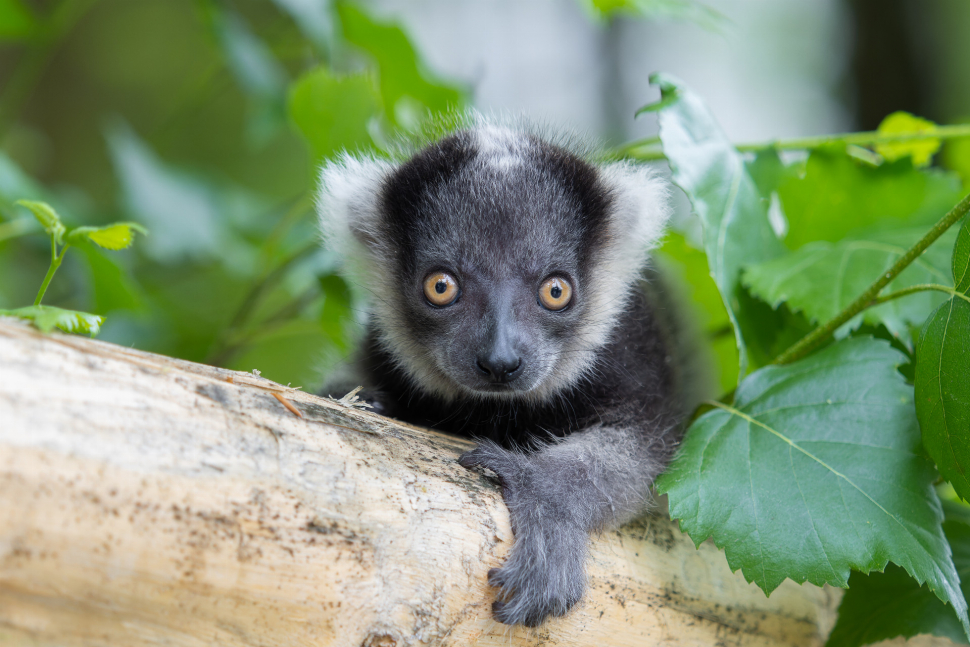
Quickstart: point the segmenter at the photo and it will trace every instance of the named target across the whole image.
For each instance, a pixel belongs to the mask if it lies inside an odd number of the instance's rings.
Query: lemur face
[[[374,327],[381,343],[418,388],[444,397],[513,398],[540,401],[558,396],[594,367],[599,349],[608,341],[619,314],[624,310],[650,248],[659,239],[667,216],[665,188],[647,169],[623,163],[595,167],[577,155],[533,135],[501,127],[483,125],[461,131],[428,146],[402,163],[346,157],[322,169],[320,205],[322,227],[332,246],[343,246],[357,262],[358,281],[370,294]]]
[[[398,285],[388,287],[402,294],[407,333],[415,345],[422,347],[442,377],[464,391],[487,397],[531,392],[541,388],[558,369],[565,354],[573,352],[590,302],[587,262],[604,240],[604,224],[611,197],[597,183],[596,171],[574,156],[551,146],[499,131],[458,134],[427,149],[400,168],[385,184],[382,199],[385,225],[400,242]]]

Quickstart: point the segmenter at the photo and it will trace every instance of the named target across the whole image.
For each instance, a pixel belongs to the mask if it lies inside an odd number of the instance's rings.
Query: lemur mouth
[[[506,394],[523,393],[529,389],[522,389],[519,384],[511,383],[489,383],[487,384],[479,384],[471,387],[473,391],[483,394]]]

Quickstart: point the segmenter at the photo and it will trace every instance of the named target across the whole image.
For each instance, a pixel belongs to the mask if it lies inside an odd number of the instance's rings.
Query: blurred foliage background
[[[970,10],[958,0],[780,0],[747,6],[739,0],[702,4],[688,0],[547,0],[532,2],[361,2],[321,0],[0,0],[0,309],[30,304],[49,263],[49,243],[29,214],[12,202],[22,198],[50,201],[69,225],[135,220],[151,231],[131,249],[110,255],[88,246],[69,256],[44,299],[48,304],[106,315],[100,339],[179,357],[244,370],[258,369],[271,379],[312,389],[349,350],[362,316],[331,258],[319,248],[312,206],[316,167],[339,150],[385,150],[392,139],[446,110],[471,106],[519,111],[547,100],[555,102],[539,116],[590,132],[614,145],[652,132],[650,120],[633,121],[633,110],[654,97],[646,87],[648,73],[660,67],[675,71],[707,97],[731,136],[771,138],[841,129],[874,128],[887,113],[901,109],[952,124],[970,115],[968,43],[959,37],[970,23]],[[733,383],[737,368],[730,331],[688,223],[665,250],[707,311],[699,316],[717,346],[725,385]],[[951,141],[937,161],[958,173],[942,180],[930,217],[970,180],[970,144]],[[741,52],[737,72],[711,74],[718,48]],[[745,62],[779,49],[792,67],[752,68]],[[503,104],[495,78],[519,88]],[[765,357],[789,340],[773,340],[767,329]],[[789,202],[794,205],[805,186],[791,186]],[[776,15],[777,20],[749,23],[755,14]],[[795,315],[765,306],[775,318]]]

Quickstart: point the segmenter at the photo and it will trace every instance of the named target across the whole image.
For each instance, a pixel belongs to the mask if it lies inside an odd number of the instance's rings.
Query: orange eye
[[[550,277],[544,281],[540,287],[538,296],[541,304],[549,310],[558,311],[564,309],[570,302],[572,294],[572,288],[569,282],[563,278],[559,277]]]
[[[428,301],[434,306],[443,307],[449,305],[455,301],[459,294],[459,289],[458,284],[454,277],[447,273],[443,272],[436,272],[429,275],[424,282],[424,293]]]

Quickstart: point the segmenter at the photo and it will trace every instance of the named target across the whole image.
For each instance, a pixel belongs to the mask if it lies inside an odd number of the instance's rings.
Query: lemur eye
[[[459,289],[458,284],[455,278],[446,272],[435,272],[427,276],[424,282],[424,294],[428,301],[433,305],[439,307],[447,306],[456,301],[459,294]]]
[[[538,297],[541,304],[546,308],[553,311],[558,311],[563,309],[570,303],[572,294],[572,288],[569,282],[565,279],[561,277],[550,277],[543,282],[539,289]]]

